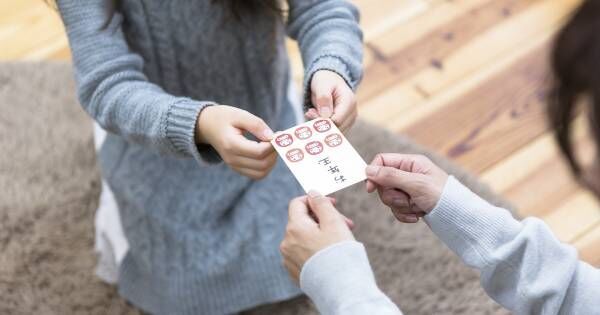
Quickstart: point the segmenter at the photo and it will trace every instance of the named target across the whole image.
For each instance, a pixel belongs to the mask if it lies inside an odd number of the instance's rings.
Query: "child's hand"
[[[385,154],[378,154],[366,171],[368,179],[366,188],[369,193],[377,190],[381,201],[392,209],[395,216],[399,221],[407,223],[414,223],[434,208],[440,198],[448,176],[445,172],[430,161],[427,157],[420,155],[411,155],[389,153]]]
[[[196,142],[209,144],[214,147],[226,164],[239,173],[254,179],[260,179],[265,177],[275,165],[277,158],[276,153],[269,142],[272,138],[273,132],[262,119],[244,110],[224,105],[217,105],[204,108],[199,116],[196,128]],[[246,138],[243,132],[249,132],[262,142],[253,141]]]
[[[309,192],[309,196],[296,198],[291,201],[289,207],[289,219],[285,237],[280,245],[280,249],[284,259],[284,265],[292,277],[297,281],[301,270],[305,262],[312,256],[319,251],[327,247],[336,243],[348,240],[355,240],[351,230],[353,222],[337,211],[331,199],[323,196],[315,192]]]
[[[319,70],[313,76],[311,82],[311,90],[312,102],[315,107],[310,109],[306,112],[307,119],[314,119],[318,117],[331,118],[336,124],[340,130],[345,131],[349,129],[353,124],[357,117],[356,98],[352,90],[341,76],[334,72],[326,70]]]

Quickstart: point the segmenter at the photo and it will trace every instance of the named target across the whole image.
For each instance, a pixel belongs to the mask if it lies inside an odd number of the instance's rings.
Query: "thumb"
[[[310,208],[317,218],[320,226],[324,228],[331,226],[334,226],[338,224],[346,224],[342,216],[333,205],[330,199],[311,189],[308,194],[308,203]]]
[[[330,118],[333,112],[334,103],[333,105],[332,87],[328,85],[320,83],[322,84],[315,84],[312,89],[312,98],[313,104],[317,110],[320,116],[324,118]]]
[[[262,141],[268,141],[272,140],[273,136],[273,132],[269,126],[260,118],[244,110],[240,110],[237,116],[233,122],[234,127],[242,129],[252,134],[258,139]]]
[[[316,224],[310,216],[308,206],[308,202],[306,197],[299,197],[290,201],[288,209],[288,216],[289,224],[313,225],[316,226]]]
[[[413,173],[408,172],[392,167],[379,166],[371,165],[366,168],[366,173],[368,180],[380,186],[388,188],[393,188],[401,190],[409,194],[412,190],[411,182],[414,182],[414,177],[418,175]]]

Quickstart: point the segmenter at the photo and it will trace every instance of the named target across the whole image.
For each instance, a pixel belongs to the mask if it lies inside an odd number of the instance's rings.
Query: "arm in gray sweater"
[[[72,53],[80,102],[85,109],[103,128],[126,139],[155,149],[159,151],[185,157],[194,157],[200,161],[215,161],[215,154],[209,154],[210,150],[199,152],[194,140],[196,121],[201,110],[213,100],[199,101],[168,94],[159,86],[150,82],[144,73],[144,61],[140,55],[130,50],[121,27],[123,19],[119,12],[111,12],[111,0],[89,0],[84,3],[74,0],[58,0],[58,7],[68,35]],[[298,40],[306,68],[307,83],[315,72],[322,69],[328,69],[341,75],[353,89],[361,78],[362,44],[357,9],[346,1],[338,0],[317,1],[311,0],[290,0],[289,31],[292,36]],[[161,32],[160,36],[171,36],[170,30],[159,29],[148,32]],[[231,75],[242,75],[231,69],[223,68]],[[224,48],[236,43],[219,42]],[[134,16],[143,16],[147,12],[135,12]],[[213,18],[205,15],[197,21]]]
[[[356,7],[346,0],[288,0],[290,9],[288,23],[288,33],[290,37],[298,41],[305,69],[304,83],[307,106],[310,99],[310,81],[317,70],[330,70],[340,75],[354,91],[362,78],[362,59],[363,55],[362,40],[363,36],[359,26],[359,13]]]
[[[143,71],[143,61],[141,57],[130,50],[121,28],[122,18],[120,12],[110,12],[110,1],[102,0],[95,0],[83,2],[72,0],[59,0],[58,5],[68,36],[72,53],[80,103],[84,108],[103,128],[128,140],[154,148],[160,151],[181,156],[194,156],[201,160],[194,139],[196,119],[201,109],[210,103],[196,101],[186,98],[173,96],[165,92],[157,85],[149,82]]]
[[[487,293],[496,301],[516,314],[598,314],[600,309],[600,271],[585,263],[578,260],[577,253],[573,247],[559,242],[545,224],[540,219],[530,218],[520,222],[514,219],[508,211],[491,205],[473,193],[454,178],[449,177],[440,200],[435,208],[424,219],[437,236],[468,265],[481,271],[481,283]],[[399,314],[376,286],[363,247],[353,242],[348,242],[335,246],[331,246],[314,255],[303,267],[301,275],[301,287],[315,302],[324,314],[364,314],[365,309],[374,314]],[[366,288],[367,292],[339,288],[335,283],[349,283]],[[347,257],[355,257],[349,264]]]

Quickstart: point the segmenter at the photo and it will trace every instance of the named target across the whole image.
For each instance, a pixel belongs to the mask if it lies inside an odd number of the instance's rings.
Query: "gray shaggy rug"
[[[93,220],[100,189],[100,181],[94,153],[91,122],[76,102],[70,65],[63,63],[0,63],[0,147],[3,152],[0,156],[0,314],[139,314],[138,310],[119,297],[115,287],[102,283],[94,274],[96,259],[93,249]],[[364,193],[362,185],[357,185],[338,194],[339,208],[355,221],[357,239],[365,243],[380,286],[407,314],[507,314],[485,294],[479,286],[478,274],[466,267],[421,223],[410,225],[398,223],[387,209],[378,203],[375,196]],[[425,153],[484,197],[500,205],[507,205],[474,178],[444,159],[436,156],[403,137],[391,134],[372,125],[358,122],[349,137],[365,159],[370,161],[377,152],[414,152]],[[265,306],[245,313],[250,314],[316,314],[314,307],[303,297],[291,301]]]

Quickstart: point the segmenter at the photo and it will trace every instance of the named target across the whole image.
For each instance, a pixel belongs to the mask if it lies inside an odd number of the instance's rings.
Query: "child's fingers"
[[[340,88],[340,86],[336,87],[336,92],[340,94],[336,96],[335,103],[334,112],[331,118],[336,124],[339,128],[344,130],[352,123],[355,118],[356,110],[356,103],[355,99],[354,94],[350,89],[345,86]]]
[[[277,155],[276,152],[273,152],[266,157],[262,159],[258,159],[250,158],[242,156],[235,156],[229,161],[229,165],[233,167],[244,168],[250,169],[258,171],[268,171],[273,167],[276,162]]]
[[[328,84],[314,84],[312,88],[312,100],[313,104],[317,111],[320,117],[326,118],[330,118],[333,112],[334,106],[332,92],[332,86]]]
[[[319,115],[316,109],[315,108],[311,108],[305,113],[305,117],[310,120],[315,119],[319,117]]]
[[[270,141],[274,134],[270,127],[260,118],[254,115],[247,111],[243,110],[239,110],[235,112],[233,123],[233,126],[249,132],[254,135],[258,139],[265,141]]]
[[[237,172],[244,176],[248,177],[255,180],[259,180],[265,177],[268,173],[263,171],[258,171],[253,169],[237,167],[232,168]]]
[[[347,119],[343,121],[340,127],[339,127],[341,131],[345,132],[349,130],[354,124],[357,118],[357,114],[358,115],[356,111],[354,111],[351,115],[347,117]]]
[[[234,137],[229,144],[233,153],[237,155],[255,159],[263,159],[267,157],[274,152],[275,152],[273,146],[268,142],[258,142],[247,139],[241,135],[237,137]]]

